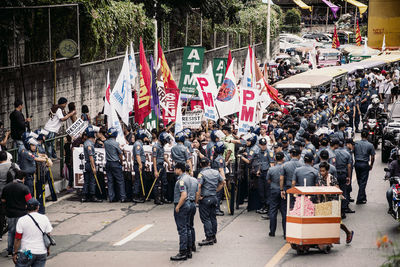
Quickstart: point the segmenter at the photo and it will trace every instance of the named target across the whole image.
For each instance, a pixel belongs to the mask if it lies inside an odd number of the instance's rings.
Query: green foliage
[[[284,29],[291,32],[299,32],[300,30],[301,15],[300,11],[296,8],[291,8],[293,9],[289,9],[285,14],[284,19]]]

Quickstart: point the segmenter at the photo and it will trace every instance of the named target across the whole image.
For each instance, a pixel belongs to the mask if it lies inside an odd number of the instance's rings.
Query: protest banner
[[[193,111],[186,111],[186,112],[182,117],[182,119],[183,129],[188,128],[193,129],[197,129],[201,127],[201,123],[203,115],[203,110],[195,110]]]
[[[204,116],[208,119],[214,120],[215,121],[219,118],[215,105],[215,99],[217,91],[217,88],[215,84],[214,78],[212,74],[212,68],[211,63],[204,74],[200,74],[196,76],[198,86],[198,90],[200,93],[200,98],[202,99],[204,108]]]
[[[180,79],[179,86],[181,93],[186,94],[193,94],[198,95],[198,92],[196,92],[196,80],[194,74],[199,74],[202,70],[205,47],[184,47],[183,56],[183,60]]]
[[[167,88],[165,88],[165,98],[164,96],[165,102],[165,107],[163,107],[163,121],[164,125],[166,125],[171,122],[174,122],[176,119],[177,109],[179,97],[179,89]]]
[[[216,99],[216,106],[218,110],[219,116],[222,117],[236,113],[240,111],[239,93],[238,89],[236,85],[236,79],[233,70],[233,63],[229,67],[224,80],[222,84],[219,89]]]
[[[225,75],[227,66],[227,58],[214,58],[213,61],[213,69],[214,79],[217,86],[218,89],[222,84],[224,80]]]
[[[74,188],[82,188],[84,181],[83,174],[85,163],[83,147],[77,147],[73,149],[73,158]],[[134,176],[134,167],[133,169],[134,162],[132,154],[133,146],[126,145],[124,146],[123,167],[123,171],[131,172]],[[105,155],[105,148],[95,148],[95,164],[98,172],[105,172],[105,166],[106,162]],[[151,172],[153,167],[152,158],[152,146],[148,145],[143,146],[146,158],[145,169],[146,172]],[[166,158],[167,157],[171,167],[174,165],[171,158],[171,150],[172,146],[166,145],[164,148]],[[196,170],[197,162],[197,153],[193,153],[192,158],[193,170]],[[172,173],[174,169],[168,168],[168,164],[164,163],[168,173],[169,172]],[[106,180],[106,173],[105,178]]]
[[[66,132],[72,139],[76,139],[77,138],[84,132],[88,125],[88,123],[87,121],[83,121],[80,117],[76,122],[71,125],[66,131]]]
[[[258,98],[258,91],[254,89],[247,87],[241,87],[241,93],[240,97],[241,101],[241,106],[239,118],[239,127],[238,132],[243,134],[248,132],[248,131],[252,125],[253,127],[256,123],[256,110]]]

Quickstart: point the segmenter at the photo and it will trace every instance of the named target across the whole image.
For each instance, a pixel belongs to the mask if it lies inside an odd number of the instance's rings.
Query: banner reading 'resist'
[[[196,81],[194,75],[201,73],[202,69],[205,47],[184,47],[182,67],[180,80],[179,85],[180,90],[181,88],[181,93],[186,94],[193,94],[197,95],[196,88]]]

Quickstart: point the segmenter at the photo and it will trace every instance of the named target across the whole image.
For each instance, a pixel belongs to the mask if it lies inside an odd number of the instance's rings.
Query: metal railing
[[[49,145],[49,143],[55,141],[55,143],[54,147],[57,152],[57,147],[59,147],[60,155],[59,153],[60,167],[60,176],[62,176],[64,165],[64,139],[67,135],[63,134],[65,135],[56,136],[55,138],[47,139],[46,138],[45,143],[46,155],[47,153],[47,149]],[[11,154],[13,158],[13,162],[17,162],[18,160],[18,148],[13,148],[6,151]]]

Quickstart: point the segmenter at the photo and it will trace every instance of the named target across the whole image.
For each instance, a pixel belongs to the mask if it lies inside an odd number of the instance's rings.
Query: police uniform
[[[292,187],[292,183],[294,175],[295,170],[300,167],[304,165],[303,163],[299,161],[300,160],[296,158],[292,158],[290,161],[286,162],[282,165],[281,171],[281,175],[284,176],[284,187],[285,191],[290,188]]]
[[[144,181],[145,165],[146,161],[142,140],[138,140],[134,143],[133,147],[133,151],[132,155],[134,160],[134,167],[135,177],[132,190],[134,197],[138,197],[141,199],[145,197],[141,195],[144,193],[141,190],[141,178]],[[139,155],[142,164],[142,168],[143,169],[139,170],[139,165],[136,156]],[[141,175],[143,176],[140,178],[140,174]]]
[[[326,110],[322,110],[319,114],[320,114],[320,124],[318,126],[320,127],[324,125],[328,125],[328,116],[329,116]]]
[[[191,156],[188,148],[186,147],[181,143],[177,143],[176,145],[172,147],[171,152],[171,157],[175,164],[176,163],[180,162],[186,164],[187,160],[191,158]]]
[[[95,190],[96,184],[93,172],[91,166],[89,157],[92,156],[94,160],[95,161],[96,161],[96,157],[94,147],[94,143],[89,139],[84,142],[84,153],[85,165],[84,178],[83,193],[86,198],[90,198],[95,196]]]
[[[25,183],[28,187],[32,196],[34,196],[34,177],[36,170],[36,165],[35,158],[38,156],[30,151],[28,151],[24,146],[20,146],[18,149],[18,153],[19,155],[18,160],[18,164],[22,172],[23,170],[26,174]]]
[[[354,112],[355,108],[356,110],[356,103],[354,99],[352,99],[347,101],[348,110],[347,114],[349,118],[349,127],[353,128],[354,130],[354,119],[353,117],[355,113]]]
[[[357,105],[360,109],[361,103],[361,97],[359,96],[355,96],[354,100],[355,104],[355,112],[354,125],[355,131],[358,131],[358,127],[360,122],[360,115],[361,115],[358,110]],[[361,109],[360,110],[361,112]]]
[[[215,158],[212,162],[211,164],[211,168],[218,171],[220,170],[218,169],[222,169],[225,175],[226,162],[221,154],[218,154],[217,157],[214,153]],[[219,190],[221,191],[217,192],[217,199],[218,199],[217,203],[216,212],[221,212],[220,207],[220,203],[223,197],[223,190]]]
[[[249,211],[253,210],[257,210],[261,208],[260,200],[258,198],[257,179],[257,173],[260,169],[259,163],[260,151],[261,151],[260,147],[256,144],[251,147],[247,156],[247,158],[250,162],[250,175],[248,178],[249,183],[249,187],[248,192],[249,192],[248,199],[248,203],[247,210]]]
[[[316,150],[314,145],[310,142],[306,144],[301,154],[301,157],[304,158],[305,154],[310,153],[314,156],[316,154]]]
[[[206,146],[206,154],[207,158],[211,160],[212,162],[213,156],[213,149],[215,145],[215,142],[211,141],[209,141]]]
[[[159,176],[155,184],[155,200],[159,202],[164,200],[167,194],[167,190],[168,184],[166,170],[164,164],[164,154],[165,152],[163,147],[161,143],[157,142],[153,145],[152,150],[152,157],[156,159],[156,165]]]
[[[192,145],[192,143],[188,140],[185,139],[184,144],[184,146],[188,148],[191,155],[192,155],[194,151]]]
[[[223,182],[223,178],[218,171],[214,170],[209,167],[206,167],[201,170],[198,176],[198,180],[201,187],[201,196],[202,198],[199,202],[199,208],[200,218],[204,226],[205,236],[210,239],[211,238],[215,238],[217,231],[217,219],[215,214],[217,203],[216,191],[219,184]]]
[[[337,179],[339,187],[343,192],[343,196],[345,197],[342,202],[342,208],[345,209],[348,207],[349,202],[349,198],[348,194],[347,189],[348,188],[346,184],[347,182],[346,178],[349,177],[348,174],[348,165],[351,165],[351,156],[344,148],[340,147],[334,151],[336,155],[337,178]]]
[[[122,152],[117,141],[113,138],[108,138],[104,143],[106,158],[106,169],[108,185],[108,194],[110,203],[116,199],[114,188],[114,184],[118,185],[119,196],[119,200],[124,201],[126,200],[125,184],[123,174],[122,167],[119,156]]]
[[[196,212],[196,202],[195,204],[196,195],[198,191],[198,186],[199,184],[197,179],[193,177],[189,176],[190,184],[190,188],[188,194],[189,206],[190,204],[189,221],[190,239],[188,242],[188,250],[195,250],[195,240],[196,242],[194,224],[194,219]]]
[[[276,231],[277,223],[277,214],[279,209],[282,216],[282,225],[284,236],[286,236],[286,213],[287,207],[286,200],[281,197],[280,182],[280,178],[282,171],[283,164],[279,164],[270,168],[267,174],[267,180],[270,184],[271,197],[270,198],[270,208],[269,212],[270,222],[270,236],[274,236]]]
[[[258,179],[258,192],[260,199],[260,200],[262,207],[266,207],[269,206],[270,198],[270,185],[267,181],[266,177],[269,170],[271,166],[271,163],[274,163],[274,153],[271,151],[267,149],[264,150],[260,149],[260,151],[258,159],[259,163],[258,163],[260,170],[260,175]]]
[[[50,176],[49,167],[46,166],[46,163],[40,163],[42,164],[38,164],[38,165],[43,172],[44,180],[47,180],[51,196],[52,200],[53,201],[57,201],[57,197],[56,192],[54,186],[54,182],[52,178]],[[39,143],[37,146],[37,154],[46,154],[46,150],[44,144],[39,142]]]
[[[318,171],[314,169],[311,165],[307,164],[303,166],[298,168],[294,171],[293,179],[296,183],[296,186],[314,186],[317,184],[318,178]]]
[[[327,162],[328,163],[330,167],[329,168],[329,172],[332,176],[336,178],[337,176],[337,170],[335,166]],[[320,167],[320,165],[322,162],[319,163],[314,165],[313,167],[318,171],[319,171]]]
[[[371,95],[369,90],[364,90],[362,93],[361,97],[360,102],[361,104],[360,106],[360,110],[362,114],[363,117],[364,115],[365,114],[370,103],[370,97]],[[365,100],[364,99],[368,100],[363,103],[362,104],[361,101]]]
[[[369,164],[370,156],[375,156],[375,151],[374,147],[371,143],[366,140],[360,140],[355,142],[354,153],[354,157],[355,163],[354,165],[356,173],[358,185],[359,185],[359,189],[357,198],[357,202],[367,201],[365,191],[368,179],[370,168]]]
[[[188,197],[187,197],[184,203],[180,208],[178,214],[174,208],[174,216],[179,236],[179,251],[182,253],[186,253],[188,248],[191,237],[191,232],[189,228],[190,208]],[[190,180],[188,175],[184,173],[178,177],[177,181],[174,188],[174,207],[178,205],[181,195],[181,193],[186,192],[188,195],[190,188]]]

